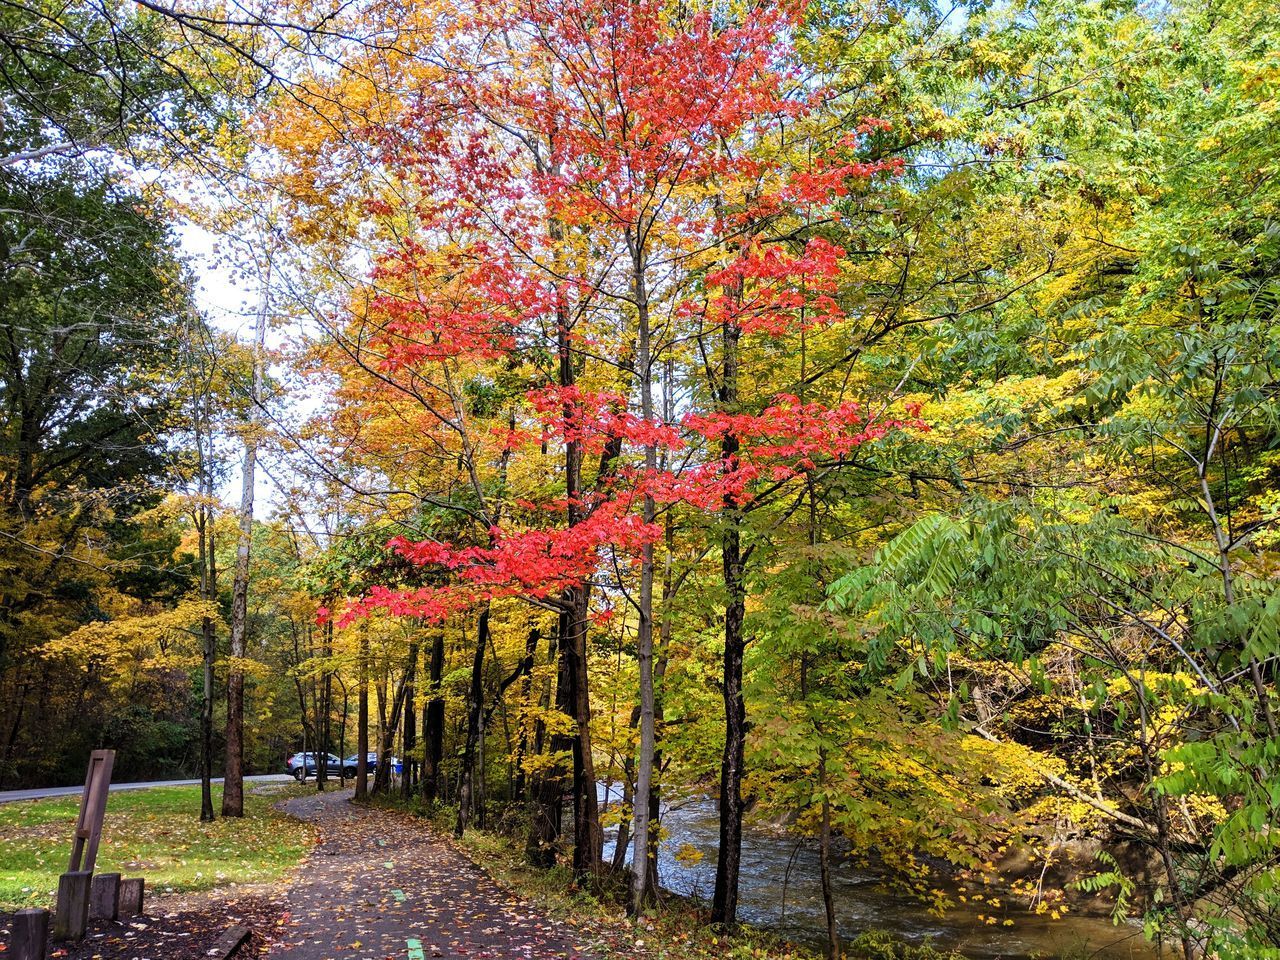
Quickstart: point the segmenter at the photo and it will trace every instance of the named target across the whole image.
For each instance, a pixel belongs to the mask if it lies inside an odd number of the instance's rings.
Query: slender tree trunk
[[[479,774],[472,777],[473,791],[473,799],[476,826],[483,830],[486,825],[486,803],[487,799],[486,754],[487,713],[482,710],[477,735],[477,759],[475,768]]]
[[[400,716],[404,701],[405,685],[403,677],[392,697],[390,716],[384,716],[380,736],[380,745],[372,793],[376,795],[384,793],[388,790],[390,782],[392,753],[395,735],[398,729]],[[380,692],[379,699],[380,705],[385,705],[386,694]],[[380,712],[385,714],[385,706],[380,706]]]
[[[423,799],[432,804],[439,798],[442,773],[443,741],[445,718],[445,704],[440,688],[443,672],[445,648],[444,632],[440,631],[434,636],[430,655],[428,700],[424,709],[424,765],[422,781]]]
[[[368,798],[368,726],[369,722],[368,673],[369,646],[367,632],[361,628],[359,637],[358,690],[358,699],[357,710],[358,716],[356,777],[354,798],[360,802]]]
[[[454,836],[461,837],[469,824],[473,812],[472,807],[475,791],[474,785],[476,777],[475,759],[480,736],[483,702],[483,678],[484,656],[489,640],[489,607],[486,602],[481,608],[477,623],[477,636],[472,666],[469,699],[468,723],[459,782],[458,808]]]
[[[743,682],[745,598],[744,569],[741,542],[742,510],[736,502],[727,497],[723,511],[722,562],[726,599],[722,689],[725,714],[725,741],[721,767],[719,848],[711,917],[713,923],[729,926],[736,924],[744,803],[741,791],[744,771],[747,728],[742,686]],[[724,324],[724,365],[721,389],[721,408],[727,412],[735,411],[738,401],[738,329],[731,321]],[[721,442],[721,456],[730,470],[736,466],[739,443],[736,435],[728,432]]]
[[[204,617],[201,624],[202,658],[201,751],[200,763],[201,777],[201,821],[210,822],[216,819],[212,796],[213,746],[214,666],[217,651],[215,623],[211,617]],[[212,477],[202,449],[200,494],[203,501],[199,507],[197,528],[201,569],[201,598],[211,604],[217,600],[216,573],[216,556],[214,550],[212,522]]]
[[[419,657],[419,644],[415,642],[410,645],[410,664],[408,677],[406,683],[405,704],[403,714],[403,754],[404,772],[401,782],[401,798],[407,802],[413,794],[413,778],[412,773],[414,762],[411,757],[416,748],[416,724],[414,702],[415,698],[417,665]]]
[[[526,846],[526,858],[532,865],[547,869],[554,865],[556,856],[556,845],[562,833],[562,823],[564,776],[558,765],[544,769],[534,778],[529,834]],[[539,707],[541,711],[548,711],[554,701],[559,708],[561,698],[556,677],[548,677],[539,693]],[[534,725],[532,751],[535,756],[542,756],[545,749],[556,750],[558,738],[552,737],[548,748],[545,723],[539,718]],[[549,644],[548,664],[558,666],[558,672],[563,671],[565,662],[561,653],[563,621],[562,616]]]
[[[226,753],[222,809],[223,816],[242,817],[244,813],[243,796],[244,754],[244,674],[241,662],[246,656],[247,600],[249,581],[258,439],[256,431],[259,419],[255,410],[245,438],[242,484],[236,559],[234,571],[230,631],[230,648],[231,664],[228,675],[227,694]],[[264,352],[267,321],[267,302],[271,276],[269,268],[266,273],[262,307],[257,318],[254,346],[251,401],[255,406],[261,402],[264,377]]]
[[[321,652],[326,665],[320,682],[320,697],[317,716],[317,729],[321,732],[322,742],[318,745],[317,774],[316,784],[318,793],[326,789],[328,781],[328,756],[331,750],[332,684],[332,672],[329,666],[332,653],[332,622],[324,624],[324,639]]]
[[[589,584],[567,588],[561,595],[558,634],[559,667],[556,694],[556,706],[574,720],[574,737],[553,736],[550,749],[556,753],[571,752],[573,765],[574,832],[573,869],[579,879],[597,875],[601,867],[602,834],[600,828],[590,729],[591,717],[587,663],[587,616],[589,608]],[[554,849],[561,833],[560,799],[564,774],[548,770],[539,789],[539,812],[535,815],[528,850],[532,862],[554,862]],[[565,474],[569,527],[583,523],[587,515],[582,493],[581,476],[582,447],[579,440],[570,439],[565,442]],[[576,382],[567,303],[557,303],[557,340],[560,387],[572,387]],[[573,404],[566,401],[563,414],[567,423],[576,416]],[[553,239],[559,228],[552,222]]]
[[[346,732],[349,713],[349,691],[341,676],[337,675],[339,686],[342,693],[342,708],[339,726],[339,746],[338,757],[343,760],[346,754]],[[340,767],[340,782],[345,789],[346,769],[345,762]]]
[[[823,792],[821,819],[820,844],[820,867],[821,885],[826,919],[827,939],[825,955],[827,960],[840,960],[840,944],[834,903],[830,857],[831,849],[831,808],[826,783],[826,758],[825,751],[820,749],[818,773],[820,788]]]
[[[216,638],[213,620],[205,617],[202,621],[202,670],[203,692],[201,712],[201,751],[200,759],[201,781],[201,821],[208,822],[215,820],[215,814],[212,797],[213,732],[214,662],[216,655]]]
[[[649,896],[647,885],[649,878],[648,859],[651,853],[649,817],[655,746],[655,713],[653,671],[654,634],[653,624],[654,546],[651,539],[646,538],[642,547],[638,607],[637,657],[639,672],[639,714],[640,739],[633,813],[634,825],[632,887],[629,910],[636,917],[642,912]],[[636,367],[639,379],[642,419],[648,424],[654,420],[652,349],[648,297],[645,273],[646,267],[642,236],[637,233],[630,238],[633,266],[633,297],[637,311],[638,329]],[[645,473],[651,477],[657,473],[658,462],[656,445],[649,441],[644,448]],[[646,488],[642,510],[642,521],[651,528],[656,518],[655,502],[651,492]]]
[[[570,618],[569,658],[570,698],[576,731],[573,747],[574,827],[573,871],[580,880],[592,878],[600,873],[603,839],[600,823],[590,728],[591,716],[587,679],[587,614],[589,595],[586,588],[575,590],[576,595]]]
[[[631,842],[634,815],[619,817],[614,853],[609,868],[615,872],[621,870],[626,862],[628,852],[633,852]],[[635,795],[635,757],[629,755],[623,760],[622,780],[620,785],[622,790],[621,805],[623,811],[634,811]],[[633,709],[629,730],[639,728],[639,706]]]
[[[298,697],[300,712],[303,728],[302,754],[308,753],[308,741],[313,751],[317,737],[317,733],[308,717],[307,692],[303,680],[296,668],[294,674],[295,689]],[[295,668],[300,666],[303,661],[298,633],[295,629],[293,633],[293,641]],[[303,765],[304,779],[305,777],[305,761]]]
[[[669,507],[664,518],[664,537],[665,549],[661,607],[662,611],[654,672],[655,704],[655,731],[664,721],[663,683],[668,664],[673,627],[672,603],[676,589],[673,567],[675,544],[674,514]],[[661,789],[657,777],[663,768],[662,750],[655,737],[654,764],[655,778],[650,787],[650,851],[648,861],[649,879],[647,885],[651,897],[657,901],[661,890],[658,862],[658,852],[660,833]],[[668,423],[674,419],[674,401],[670,393],[672,365],[668,362],[664,382],[664,416]]]
[[[526,780],[524,765],[530,747],[527,724],[521,719],[515,752],[512,788],[512,802],[517,805],[522,805],[525,800]],[[537,653],[537,646],[541,633],[535,628],[530,630],[526,641],[525,660],[530,665],[521,680],[520,699],[522,710],[527,710],[531,703],[532,693],[532,673]]]

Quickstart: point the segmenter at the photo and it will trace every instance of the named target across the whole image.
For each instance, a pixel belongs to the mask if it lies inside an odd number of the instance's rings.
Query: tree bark
[[[201,791],[201,822],[211,822],[216,818],[212,798],[214,677],[214,666],[217,651],[216,628],[212,618],[204,617],[201,624],[202,658],[201,746],[200,767]],[[202,599],[211,603],[217,600],[216,573],[217,569],[212,523],[212,474],[202,446],[201,451],[201,477],[200,488],[201,504],[197,507],[201,590]]]
[[[215,819],[212,795],[213,716],[214,676],[213,666],[216,655],[216,638],[213,620],[205,617],[202,621],[202,677],[203,693],[201,711],[200,775],[201,783],[201,821],[210,822]]]
[[[741,789],[744,770],[747,727],[742,687],[743,680],[745,599],[744,570],[741,542],[742,511],[737,503],[727,496],[722,512],[723,530],[721,541],[726,600],[722,688],[725,716],[725,741],[721,767],[719,848],[711,917],[713,923],[728,926],[736,925],[742,825],[744,806]],[[738,403],[738,329],[731,321],[724,324],[724,354],[720,401],[722,410],[732,412]],[[737,436],[728,432],[721,442],[721,457],[729,470],[736,465],[739,443]]]
[[[244,675],[240,662],[246,655],[247,608],[258,439],[255,432],[259,421],[255,411],[245,441],[238,538],[234,572],[230,632],[230,654],[232,661],[228,676],[227,693],[226,753],[222,809],[222,816],[242,817],[244,813],[243,798],[244,752]],[[262,308],[259,312],[255,333],[251,394],[250,400],[255,406],[261,402],[264,376],[263,363],[267,317],[267,299],[271,272],[267,270]]]
[[[827,939],[825,955],[827,960],[840,960],[840,943],[835,911],[830,860],[831,840],[831,817],[830,802],[826,785],[826,752],[820,749],[818,773],[820,788],[823,792],[821,819],[820,844],[820,867],[821,887],[826,919]]]
[[[580,880],[600,873],[602,843],[591,742],[591,717],[587,663],[587,618],[590,596],[590,584],[567,588],[561,595],[557,630],[559,662],[555,701],[558,709],[574,719],[574,737],[554,736],[549,748],[555,753],[571,752],[573,769],[574,828],[573,871]],[[555,846],[561,831],[560,799],[564,774],[548,769],[539,788],[539,801],[527,849],[531,862],[553,864]],[[585,521],[587,512],[582,493],[582,448],[579,440],[571,439],[565,443],[565,477],[569,527]],[[576,381],[567,304],[560,300],[557,305],[558,378],[560,387],[571,387]],[[567,423],[575,417],[574,405],[566,400],[563,413]],[[614,455],[609,447],[602,456],[602,468]],[[552,236],[556,236],[557,224],[552,223]]]
[[[556,768],[545,768],[534,778],[529,833],[526,845],[526,858],[530,864],[546,869],[555,865],[556,845],[562,833],[564,775]],[[539,697],[539,708],[544,711],[549,710],[554,700],[559,709],[561,699],[558,678],[549,677],[543,685]],[[534,724],[532,751],[535,756],[543,756],[544,749],[557,750],[557,738],[553,737],[549,746],[546,742],[546,728],[540,717]],[[563,670],[565,662],[560,652],[563,642],[559,631],[564,627],[561,620],[549,643],[548,663],[558,665],[558,673]]]
[[[332,690],[332,671],[330,667],[332,652],[332,639],[333,627],[332,622],[328,622],[322,627],[324,639],[321,653],[326,665],[319,686],[316,725],[320,740],[317,746],[317,765],[316,786],[317,792],[324,792],[328,782],[328,757],[331,746]]]
[[[512,786],[512,801],[516,806],[524,804],[527,779],[524,770],[524,763],[530,747],[527,724],[521,722],[515,750],[514,775]],[[526,642],[525,659],[529,666],[521,680],[520,703],[526,710],[532,699],[532,669],[536,659],[538,641],[541,637],[540,632],[536,627],[529,631]]]
[[[367,632],[361,628],[359,642],[358,681],[359,685],[357,710],[358,716],[356,777],[354,793],[355,800],[362,801],[367,799],[369,786],[368,781],[368,726],[369,722],[368,669],[369,647]]]
[[[406,684],[405,702],[403,714],[403,773],[401,781],[401,798],[407,802],[412,796],[414,787],[413,778],[414,761],[410,757],[416,749],[416,724],[414,703],[416,686],[417,664],[419,657],[419,644],[415,642],[410,645],[410,661],[409,672]]]
[[[484,656],[489,640],[489,606],[487,601],[481,608],[477,622],[477,636],[472,665],[469,698],[468,723],[459,781],[458,807],[454,835],[461,838],[471,820],[476,772],[474,768],[477,748],[479,743],[483,702],[483,678]]]
[[[654,545],[647,537],[642,546],[638,605],[637,658],[639,674],[639,716],[640,738],[633,815],[634,824],[632,885],[629,909],[634,917],[642,912],[649,896],[647,884],[649,877],[648,861],[651,851],[649,818],[655,747],[655,713],[653,671],[654,638],[653,623]],[[643,236],[638,232],[629,235],[633,264],[632,287],[638,322],[636,369],[639,380],[642,419],[649,425],[654,419],[652,349]],[[657,473],[658,460],[656,444],[649,442],[644,445],[645,474],[652,476]],[[646,489],[642,509],[642,521],[651,528],[656,518],[655,502],[651,492]]]
[[[574,874],[580,880],[592,879],[600,873],[603,841],[600,825],[590,730],[591,714],[587,681],[587,610],[590,596],[585,588],[575,588],[573,605],[568,618],[569,639],[567,652],[569,688],[568,695],[576,730],[572,746],[573,765],[574,824],[575,830],[572,863]]]
[[[423,799],[429,803],[439,800],[442,774],[443,742],[445,719],[445,703],[440,688],[443,672],[445,649],[445,634],[440,630],[433,639],[429,668],[429,699],[424,709],[424,767],[422,781]]]
[[[372,792],[375,795],[383,793],[389,788],[390,779],[392,750],[395,736],[399,726],[400,714],[404,703],[405,687],[403,676],[392,697],[390,717],[385,717],[380,733],[380,745]],[[380,693],[379,700],[381,705],[385,703],[385,695]],[[407,664],[404,672],[406,676],[409,668]]]

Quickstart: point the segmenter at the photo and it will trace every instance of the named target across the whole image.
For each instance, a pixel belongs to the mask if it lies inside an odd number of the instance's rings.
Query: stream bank
[[[927,944],[979,960],[1077,960],[1156,960],[1157,955],[1137,924],[1113,925],[1108,919],[1069,913],[1059,919],[1037,915],[1006,901],[994,910],[987,906],[951,910],[943,917],[930,913],[925,904],[890,889],[883,874],[840,859],[834,865],[834,895],[840,934],[848,941],[865,932],[880,932],[914,945]],[[739,919],[799,943],[817,947],[824,941],[826,928],[816,847],[777,831],[748,826],[744,831],[739,896]],[[708,902],[713,889],[718,838],[718,816],[713,799],[696,797],[664,808],[661,824],[667,835],[659,853],[659,873],[664,887],[680,895]],[[613,854],[613,841],[606,835],[605,860]]]

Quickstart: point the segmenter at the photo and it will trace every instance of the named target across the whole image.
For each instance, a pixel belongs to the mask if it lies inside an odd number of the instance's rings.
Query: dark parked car
[[[320,754],[311,752],[303,753],[299,752],[288,758],[286,765],[288,771],[296,780],[300,781],[317,774]],[[351,777],[355,775],[355,759],[342,760],[330,754],[326,758],[326,772],[335,776]]]
[[[377,762],[377,752],[369,752],[367,755],[367,770],[371,773],[376,770]],[[359,754],[354,754],[343,760],[343,765],[352,769],[354,773],[359,758]]]

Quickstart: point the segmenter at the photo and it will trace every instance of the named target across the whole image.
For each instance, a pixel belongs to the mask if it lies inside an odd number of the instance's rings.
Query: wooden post
[[[112,920],[117,919],[119,890],[122,876],[118,873],[104,873],[93,877],[91,882],[90,899],[90,916],[95,919],[105,919]]]
[[[82,871],[68,871],[60,876],[57,897],[57,908],[54,918],[52,939],[60,941],[77,941],[83,938],[87,927],[91,872]]]
[[[45,960],[49,923],[49,912],[42,908],[30,908],[18,911],[14,916],[9,951],[7,955],[11,960]]]
[[[68,870],[72,872],[85,871],[92,873],[94,867],[109,790],[115,750],[96,750],[91,753],[79,813]]]
[[[143,914],[144,889],[144,878],[129,878],[120,880],[119,888],[117,917],[124,917],[137,916]]]

